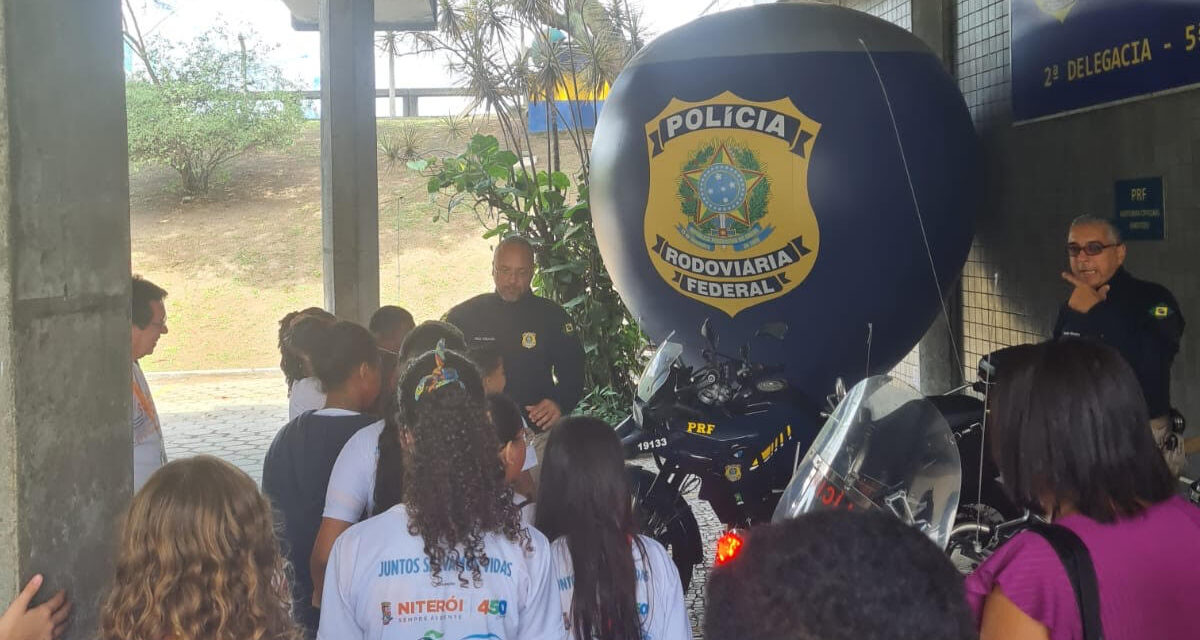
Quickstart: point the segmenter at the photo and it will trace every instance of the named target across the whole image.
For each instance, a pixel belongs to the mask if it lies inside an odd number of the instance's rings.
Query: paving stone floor
[[[278,369],[246,372],[216,372],[185,374],[151,374],[147,375],[162,422],[167,453],[170,459],[208,453],[229,461],[245,471],[257,481],[261,481],[263,458],[275,434],[287,422],[287,400],[284,379]],[[706,566],[696,568],[691,587],[686,595],[686,602],[694,629],[699,629],[704,607],[703,595],[707,569],[711,564],[716,540],[723,528],[709,507],[691,494],[689,498],[701,527],[707,558]]]

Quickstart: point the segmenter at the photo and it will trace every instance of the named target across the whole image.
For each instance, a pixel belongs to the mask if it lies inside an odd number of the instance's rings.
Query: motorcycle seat
[[[951,429],[956,431],[961,428],[967,427],[980,421],[983,415],[983,403],[980,399],[966,395],[957,394],[945,396],[931,396],[927,398],[941,413],[946,420]]]

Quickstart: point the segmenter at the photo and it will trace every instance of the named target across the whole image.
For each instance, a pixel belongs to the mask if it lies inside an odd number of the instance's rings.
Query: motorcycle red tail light
[[[739,555],[745,543],[744,539],[739,531],[735,530],[728,530],[717,541],[716,559],[715,564],[720,566],[730,561]]]

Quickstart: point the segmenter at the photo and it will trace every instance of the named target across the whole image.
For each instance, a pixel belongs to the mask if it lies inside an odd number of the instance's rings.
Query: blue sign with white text
[[[1115,185],[1115,213],[1114,222],[1125,240],[1165,240],[1165,222],[1164,189],[1162,176],[1138,179],[1117,181]]]
[[[1200,83],[1200,3],[1195,0],[1011,0],[1011,62],[1014,120],[1030,120]]]

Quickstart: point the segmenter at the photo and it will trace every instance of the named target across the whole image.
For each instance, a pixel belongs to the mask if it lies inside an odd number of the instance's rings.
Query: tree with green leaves
[[[409,167],[426,173],[429,193],[444,198],[445,208],[434,219],[447,219],[454,210],[470,209],[485,228],[485,237],[494,238],[519,233],[533,241],[539,271],[533,283],[536,292],[561,304],[571,314],[587,356],[587,381],[590,392],[578,409],[614,421],[627,411],[634,390],[631,376],[644,343],[640,330],[622,302],[601,259],[594,232],[588,198],[590,133],[580,126],[569,126],[565,132],[583,164],[578,175],[568,176],[557,169],[552,150],[539,168],[524,106],[526,99],[547,99],[550,106],[556,88],[568,86],[574,94],[594,101],[645,41],[639,16],[622,0],[439,0],[439,32],[407,34],[415,51],[446,54],[451,72],[463,78],[477,103],[495,113],[504,139],[476,135],[459,156],[412,161]],[[565,121],[578,124],[582,114],[575,109],[561,115]],[[557,38],[552,28],[567,35]]]
[[[279,68],[266,62],[270,50],[251,34],[235,33],[223,26],[213,27],[186,44],[143,35],[127,2],[125,39],[142,65],[126,82],[129,154],[134,163],[161,163],[179,172],[183,191],[190,196],[207,193],[215,175],[233,159],[253,149],[289,146],[303,123],[300,91],[285,80]]]

